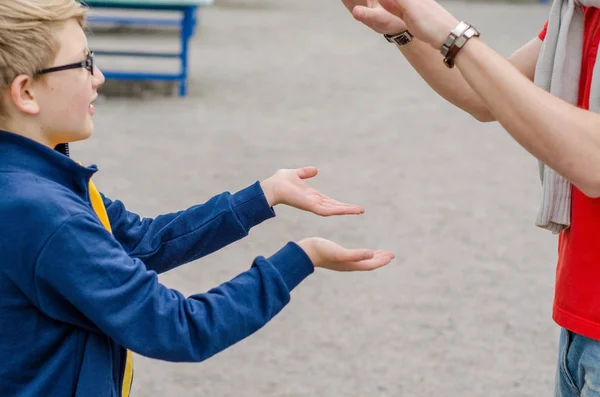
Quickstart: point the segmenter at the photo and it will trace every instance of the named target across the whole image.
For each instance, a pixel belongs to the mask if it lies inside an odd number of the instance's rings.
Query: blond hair
[[[9,86],[16,77],[23,74],[33,76],[38,71],[51,65],[57,54],[59,45],[54,38],[54,31],[69,19],[75,19],[83,27],[86,9],[82,4],[75,0],[0,0],[0,91]],[[3,107],[0,100],[0,116],[4,114]]]

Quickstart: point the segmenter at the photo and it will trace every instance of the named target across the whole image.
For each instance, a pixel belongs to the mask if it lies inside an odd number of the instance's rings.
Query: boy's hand
[[[278,204],[284,204],[322,216],[357,214],[364,214],[364,208],[360,206],[340,202],[325,195],[307,185],[303,180],[317,176],[318,170],[314,167],[306,167],[298,169],[283,169],[278,171],[271,177],[262,182],[261,185],[268,203],[272,207]]]
[[[404,21],[397,16],[389,12],[381,6],[377,0],[342,0],[342,2],[346,8],[350,11],[355,19],[361,22],[376,32],[382,34],[397,34],[402,32],[407,29]]]
[[[368,271],[373,270],[388,264],[394,258],[394,254],[389,251],[374,251],[366,249],[347,249],[335,243],[325,239],[319,238],[309,238],[299,241],[298,245],[304,250],[311,260],[314,266],[336,271]]]

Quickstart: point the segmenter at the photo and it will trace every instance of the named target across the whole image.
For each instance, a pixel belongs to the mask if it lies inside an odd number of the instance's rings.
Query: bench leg
[[[180,97],[185,97],[187,94],[188,62],[189,46],[189,41],[193,34],[195,25],[196,7],[186,7],[182,20],[181,39],[181,78],[179,86],[179,93]]]

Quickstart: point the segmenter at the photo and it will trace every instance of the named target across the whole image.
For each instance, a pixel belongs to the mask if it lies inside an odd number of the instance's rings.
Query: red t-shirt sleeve
[[[544,25],[542,30],[539,32],[538,36],[542,42],[545,38],[547,33],[548,24],[548,21],[546,21]]]

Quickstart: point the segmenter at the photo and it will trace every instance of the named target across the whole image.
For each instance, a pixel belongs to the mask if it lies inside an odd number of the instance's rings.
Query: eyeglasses
[[[40,70],[35,74],[40,75],[60,71],[73,69],[80,68],[84,68],[88,70],[93,76],[94,72],[94,55],[93,50],[86,59],[80,62],[54,67],[49,68]]]

